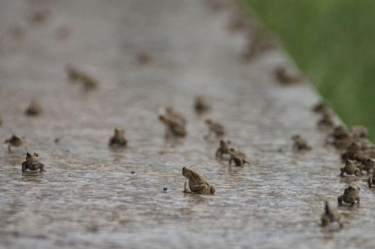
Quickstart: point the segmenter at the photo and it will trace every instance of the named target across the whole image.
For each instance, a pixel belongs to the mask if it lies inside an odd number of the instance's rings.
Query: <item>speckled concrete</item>
[[[31,152],[38,152],[40,159],[46,166],[46,173],[21,173],[21,166],[26,152],[18,147],[9,155],[5,145],[0,153],[0,247],[7,248],[310,248],[373,248],[375,227],[373,207],[375,203],[374,193],[366,187],[365,177],[339,178],[340,156],[333,148],[324,146],[325,135],[316,129],[317,116],[309,110],[320,98],[309,85],[282,87],[275,83],[271,73],[275,65],[285,62],[285,56],[277,51],[268,53],[247,64],[239,63],[245,34],[228,32],[228,12],[213,13],[203,1],[193,0],[107,0],[42,0],[36,1],[2,0],[0,11],[0,112],[3,122],[0,139],[4,140],[14,133],[26,136]],[[227,138],[247,154],[252,166],[228,167],[226,161],[216,161],[214,154],[219,141],[204,141],[206,130],[203,120],[207,117],[219,121],[228,129]],[[325,199],[334,204],[349,182],[361,187],[361,205],[359,209],[339,208],[345,219],[345,228],[324,230],[319,225]],[[188,117],[188,137],[177,141],[163,140],[164,127],[157,119],[159,107],[174,106]],[[199,196],[182,193],[184,181],[181,171],[183,166],[193,166],[205,174],[209,182],[216,186],[215,196]],[[90,74],[100,82],[99,90],[85,93],[79,85],[68,83],[64,70],[68,63]],[[108,149],[107,143],[115,127],[125,129],[130,146],[123,150]],[[197,117],[192,109],[195,94],[205,95],[214,109],[204,117]],[[309,153],[294,153],[290,136],[297,133],[306,138],[313,148]],[[41,117],[28,118],[22,112],[34,97],[41,101],[45,111]],[[40,9],[50,10],[44,23],[29,23],[30,15]],[[149,53],[151,59],[148,65],[138,65],[136,57],[141,50]],[[23,35],[13,31],[18,27],[23,30]]]

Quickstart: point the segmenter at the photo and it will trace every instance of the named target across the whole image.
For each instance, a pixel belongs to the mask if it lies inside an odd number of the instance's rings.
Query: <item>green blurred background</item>
[[[372,112],[375,106],[374,96],[375,92],[375,1],[371,0],[243,0],[267,28],[279,36],[285,49],[299,68],[312,82],[325,100],[329,102],[335,111],[348,127],[359,124],[369,127],[371,140],[375,142],[375,116]]]

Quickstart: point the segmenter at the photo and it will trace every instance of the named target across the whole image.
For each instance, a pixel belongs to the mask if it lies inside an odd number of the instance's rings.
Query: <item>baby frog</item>
[[[206,99],[201,96],[196,96],[194,106],[194,108],[197,114],[201,114],[206,112],[210,110],[211,108],[210,104],[206,101]]]
[[[344,194],[343,195],[338,197],[338,202],[341,207],[342,203],[342,202],[349,203],[352,207],[357,201],[357,205],[359,208],[360,202],[360,197],[358,196],[359,194],[360,188],[350,186],[344,190]]]
[[[217,149],[215,154],[216,158],[222,158],[223,155],[228,154],[229,154],[229,150],[231,142],[229,140],[225,142],[224,140],[220,140],[220,147]]]
[[[308,145],[305,139],[304,139],[299,135],[295,135],[291,137],[294,142],[293,149],[296,150],[302,151],[303,150],[311,150],[311,146]]]
[[[361,171],[366,171],[368,175],[370,172],[370,170],[373,170],[375,165],[375,160],[371,158],[366,158],[368,159],[365,159],[359,167],[361,168]]]
[[[42,112],[42,107],[39,101],[37,100],[33,100],[29,105],[25,111],[25,115],[30,116],[39,116]]]
[[[356,174],[354,175],[358,176],[362,175],[361,169],[357,166],[355,161],[351,160],[347,160],[345,166],[346,167],[340,168],[341,172],[340,176],[344,176],[344,173],[348,174],[346,175],[351,175]]]
[[[327,200],[325,203],[325,213],[323,214],[321,219],[322,223],[322,227],[326,227],[327,226],[331,223],[334,222],[338,222],[340,226],[340,228],[343,228],[344,225],[341,216],[337,210],[331,207],[330,206]]]
[[[282,65],[281,65],[277,67],[276,66],[274,73],[274,75],[276,79],[280,84],[285,85],[298,84],[302,82],[303,81],[303,77],[297,75],[293,75],[289,72],[288,71],[286,67]]]
[[[181,122],[168,118],[163,115],[159,115],[159,119],[165,126],[165,137],[168,138],[171,136],[174,137],[185,137],[187,132],[186,133],[185,125],[181,124]]]
[[[109,140],[109,146],[116,147],[123,147],[127,146],[127,141],[125,137],[124,136],[124,129],[120,130],[116,128],[114,130],[114,134]]]
[[[35,153],[32,155],[29,153],[27,153],[26,157],[26,161],[22,163],[22,172],[24,172],[28,169],[32,171],[38,170],[39,168],[40,172],[44,172],[44,164],[39,162],[38,159],[38,155],[39,154]]]
[[[14,147],[24,146],[27,152],[28,152],[28,146],[26,141],[24,137],[21,137],[13,134],[10,138],[5,140],[5,141],[3,142],[8,144],[8,149],[9,153],[13,152],[11,150],[12,145]]]
[[[213,194],[215,193],[215,189],[214,185],[210,185],[202,174],[196,170],[185,167],[183,167],[182,171],[182,175],[187,178],[186,179],[184,186],[184,193],[188,193],[191,191],[192,193],[199,194]]]
[[[237,166],[244,166],[245,162],[246,163],[250,165],[250,163],[251,162],[247,161],[245,153],[244,153],[239,150],[235,148],[231,147],[232,148],[229,148],[228,152],[230,155],[231,156],[229,162],[229,164],[230,166],[233,160],[235,164]]]
[[[179,122],[183,125],[186,125],[187,122],[186,119],[183,114],[174,109],[175,108],[170,107],[166,107],[165,110],[166,115],[169,119],[173,119],[178,122]]]
[[[213,121],[210,119],[206,119],[205,122],[207,124],[208,128],[208,133],[206,137],[207,140],[211,135],[213,133],[217,136],[215,137],[220,137],[224,135],[225,133],[224,127],[223,125]]]

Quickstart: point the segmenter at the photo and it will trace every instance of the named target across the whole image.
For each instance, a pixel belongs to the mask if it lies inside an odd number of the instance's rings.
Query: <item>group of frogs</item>
[[[345,165],[344,167],[340,168],[340,176],[344,177],[353,175],[360,178],[363,174],[363,171],[367,171],[368,176],[372,170],[371,176],[366,180],[370,189],[375,182],[375,160],[373,159],[375,156],[375,146],[368,140],[366,138],[368,134],[368,128],[361,126],[355,126],[349,130],[340,124],[336,126],[333,117],[332,112],[328,104],[324,102],[320,102],[312,108],[314,112],[321,114],[321,117],[317,124],[318,128],[322,130],[328,131],[327,136],[326,143],[335,147],[337,150],[342,152],[341,158]],[[340,207],[344,203],[350,204],[352,206],[357,205],[358,208],[360,204],[360,198],[359,196],[360,188],[350,185],[344,189],[344,194],[337,198],[338,204]],[[338,222],[341,227],[345,226],[339,212],[326,201],[325,204],[325,212],[322,217],[322,226],[324,227],[333,222]]]

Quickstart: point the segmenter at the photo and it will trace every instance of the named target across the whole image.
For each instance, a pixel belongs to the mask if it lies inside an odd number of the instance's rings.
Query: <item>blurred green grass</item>
[[[372,112],[375,107],[375,21],[375,2],[370,0],[243,0],[253,11],[256,16],[264,23],[267,28],[279,36],[285,49],[295,62],[299,69],[305,73],[319,92],[330,104],[346,125],[350,127],[357,124],[368,126],[370,131],[370,139],[375,142],[375,116]]]

